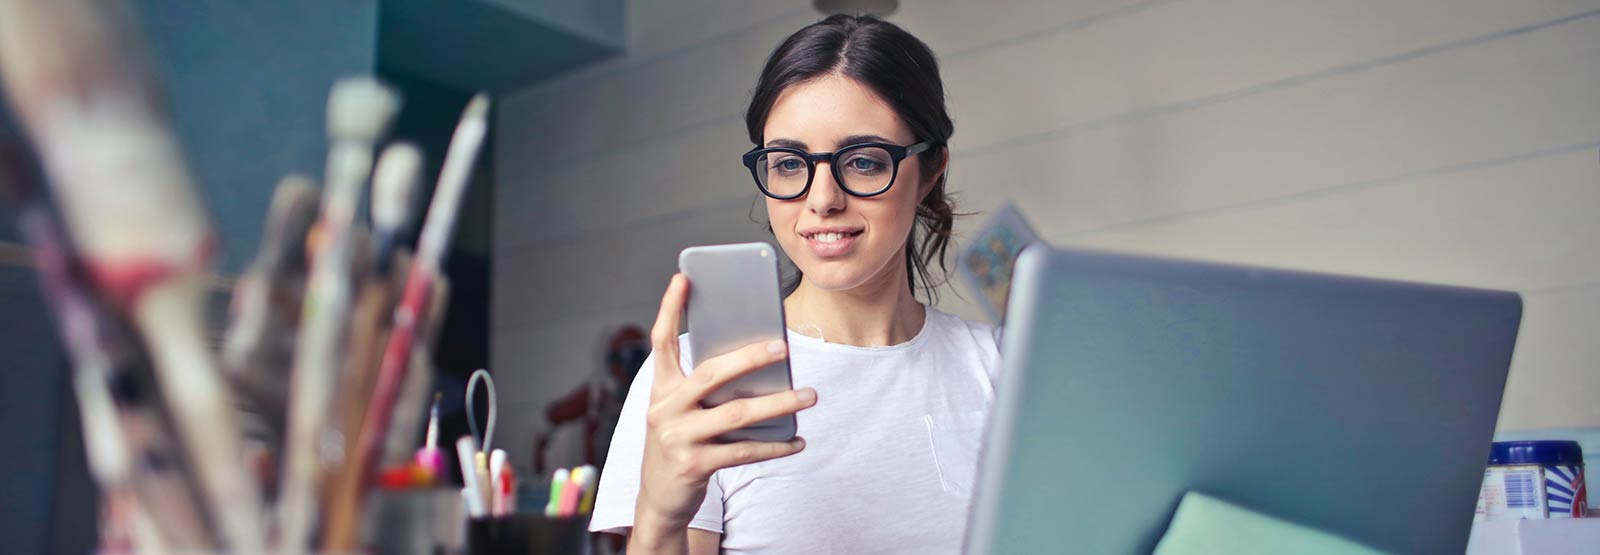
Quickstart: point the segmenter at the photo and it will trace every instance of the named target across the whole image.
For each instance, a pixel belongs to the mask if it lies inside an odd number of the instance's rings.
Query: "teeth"
[[[830,243],[835,242],[844,237],[845,234],[829,232],[815,234],[813,238],[815,241],[823,243]]]

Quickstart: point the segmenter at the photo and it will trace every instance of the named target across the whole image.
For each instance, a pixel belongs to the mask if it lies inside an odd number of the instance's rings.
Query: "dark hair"
[[[930,141],[936,146],[917,157],[925,173],[936,171],[948,155],[947,143],[955,128],[945,105],[945,95],[935,55],[927,45],[898,26],[872,16],[840,15],[832,16],[797,31],[782,42],[767,60],[745,116],[750,140],[761,147],[765,123],[778,96],[789,87],[834,74],[846,76],[874,91],[909,125],[917,141]],[[947,170],[916,207],[916,220],[905,247],[908,286],[915,293],[919,281],[929,301],[936,301],[936,287],[942,283],[955,214],[954,201],[946,190]],[[787,293],[799,284],[799,269],[785,287]],[[936,261],[941,275],[934,277],[931,266]]]

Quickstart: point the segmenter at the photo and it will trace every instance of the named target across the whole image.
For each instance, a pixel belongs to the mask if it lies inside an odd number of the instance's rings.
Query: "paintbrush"
[[[61,338],[74,365],[73,387],[78,403],[86,457],[91,476],[108,498],[133,495],[133,454],[123,435],[108,380],[112,370],[112,355],[103,343],[94,306],[69,275],[69,256],[44,214],[26,208],[19,218],[19,223],[32,248],[39,278],[56,318]],[[132,539],[137,548],[163,550],[170,548],[160,534],[147,534],[135,529]]]
[[[376,265],[365,277],[367,283],[363,286],[352,316],[349,360],[340,379],[340,429],[345,448],[342,453],[346,456],[353,453],[389,329],[389,319],[403,285],[403,270],[409,266],[410,256],[399,243],[400,235],[410,218],[412,201],[422,168],[421,152],[413,145],[401,142],[385,148],[374,169],[372,200],[370,204]],[[324,498],[327,517],[324,544],[330,536],[346,534],[354,517],[345,513],[351,504],[350,499],[360,491],[360,474],[353,464],[342,464],[328,474],[328,485]]]
[[[329,466],[324,476],[326,486],[321,499],[324,505],[324,537],[335,527],[333,523],[340,518],[337,507],[350,486],[347,482],[355,478],[356,472],[347,459],[353,452],[366,402],[365,392],[372,387],[383,344],[388,332],[388,317],[398,296],[399,284],[378,280],[372,280],[362,287],[351,315],[349,348],[350,353],[339,383],[340,400],[337,406],[341,464]]]
[[[427,308],[440,273],[441,261],[447,247],[461,199],[487,132],[489,101],[486,95],[478,94],[469,102],[453,135],[422,230],[416,257],[410,267],[401,301],[395,311],[393,327],[388,338],[372,398],[368,405],[354,453],[346,460],[357,472],[354,482],[360,489],[366,487],[383,455],[394,413],[408,369],[412,364],[412,348]],[[349,549],[354,539],[354,520],[344,523],[336,535],[331,532],[324,544],[326,550],[340,551]],[[360,494],[354,494],[349,500],[349,515],[360,514]]]
[[[401,142],[387,146],[378,160],[373,177],[373,191],[370,212],[373,224],[373,233],[376,268],[381,275],[390,273],[393,253],[400,245],[401,235],[410,221],[413,201],[421,176],[423,158],[419,149],[411,143]]]
[[[486,95],[479,94],[470,101],[453,136],[420,237],[417,255],[410,269],[402,299],[396,310],[394,328],[390,335],[379,372],[378,381],[363,424],[356,462],[371,465],[381,455],[406,371],[410,364],[413,342],[425,317],[434,284],[440,277],[441,262],[447,248],[462,197],[487,131],[489,101]]]
[[[12,194],[16,206],[18,227],[30,250],[41,288],[55,316],[59,335],[73,364],[72,383],[78,406],[89,473],[109,503],[125,508],[114,516],[123,517],[132,547],[139,550],[202,549],[212,544],[195,504],[198,500],[184,477],[174,465],[154,469],[142,463],[154,457],[170,456],[150,449],[154,443],[124,434],[124,411],[119,408],[110,384],[119,367],[134,364],[126,349],[117,348],[108,314],[93,295],[66,235],[44,201],[33,194],[20,154],[0,142],[0,181]],[[171,517],[159,522],[139,514],[141,494],[153,494],[170,487],[167,497],[175,500],[159,508]],[[141,413],[129,409],[126,417],[132,419]],[[157,502],[157,495],[146,495],[144,501]]]
[[[301,247],[317,217],[319,200],[311,182],[302,176],[288,176],[277,186],[266,220],[261,243],[254,261],[237,283],[233,299],[234,317],[225,337],[222,353],[223,365],[241,399],[270,427],[273,438],[283,438],[287,398],[288,369],[292,363],[295,334],[298,328],[308,266]]]
[[[354,247],[353,230],[356,212],[372,164],[373,146],[398,110],[399,99],[393,91],[371,78],[349,78],[336,82],[329,97],[327,115],[330,144],[319,229],[320,243],[314,258],[303,310],[291,379],[288,432],[284,455],[284,479],[278,500],[278,550],[296,554],[308,548],[317,514],[317,483],[321,473],[319,449],[327,421],[351,304],[351,263]]]
[[[206,346],[202,313],[208,275],[206,264],[214,243],[178,148],[178,143],[158,108],[159,99],[125,6],[108,0],[0,0],[0,71],[14,107],[43,160],[67,225],[100,292],[137,327],[156,369],[159,385],[182,437],[181,442],[202,483],[206,499],[233,553],[255,555],[263,550],[259,495],[240,470],[240,436],[223,381]]]
[[[353,548],[359,528],[361,504],[367,485],[363,467],[355,458],[365,413],[357,414],[355,431],[347,432],[347,459],[340,469],[327,498],[328,514],[324,535],[324,552],[345,552]],[[399,400],[395,403],[396,423],[385,442],[383,455],[371,466],[379,469],[406,463],[405,453],[412,443],[409,431],[415,429],[423,415],[418,397],[425,400],[432,377],[431,354],[425,340],[412,351],[411,363]],[[448,280],[442,277],[435,281],[428,314],[441,314],[448,295]],[[419,335],[430,340],[438,335],[439,318],[431,318],[423,326]],[[365,409],[371,399],[360,394],[350,397]],[[375,370],[382,354],[381,344],[370,361]],[[403,249],[395,260],[403,267],[407,263]],[[410,419],[407,411],[415,411],[415,419]],[[370,372],[367,377],[376,378],[376,372]],[[400,290],[397,284],[391,291]]]
[[[403,284],[393,270],[407,267],[410,257],[399,244],[399,234],[408,222],[413,194],[420,179],[421,153],[416,147],[408,143],[396,143],[386,148],[380,156],[373,174],[373,189],[370,213],[374,226],[372,235],[375,264],[371,273],[366,274],[351,322],[351,352],[340,381],[341,401],[341,431],[349,449],[355,441],[376,374],[388,328],[388,316],[392,312]]]
[[[412,350],[411,363],[392,411],[392,420],[377,467],[386,468],[402,465],[413,458],[417,430],[423,426],[434,376],[433,351],[431,347],[437,339],[441,329],[449,298],[449,280],[441,275],[435,280],[428,307],[424,310],[425,320],[420,326]]]

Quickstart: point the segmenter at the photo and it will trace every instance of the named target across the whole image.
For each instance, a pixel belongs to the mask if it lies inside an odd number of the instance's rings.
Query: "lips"
[[[839,227],[819,227],[802,230],[799,234],[804,240],[808,249],[819,258],[833,258],[843,256],[849,253],[864,230],[859,228]]]

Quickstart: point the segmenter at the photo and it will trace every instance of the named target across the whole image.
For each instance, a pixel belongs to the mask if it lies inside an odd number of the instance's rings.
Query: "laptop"
[[[1193,491],[1394,553],[1462,553],[1465,549],[1521,315],[1521,299],[1510,293],[1034,246],[1019,255],[1008,305],[1000,386],[985,441],[966,541],[967,553],[1151,553],[1184,493]]]

